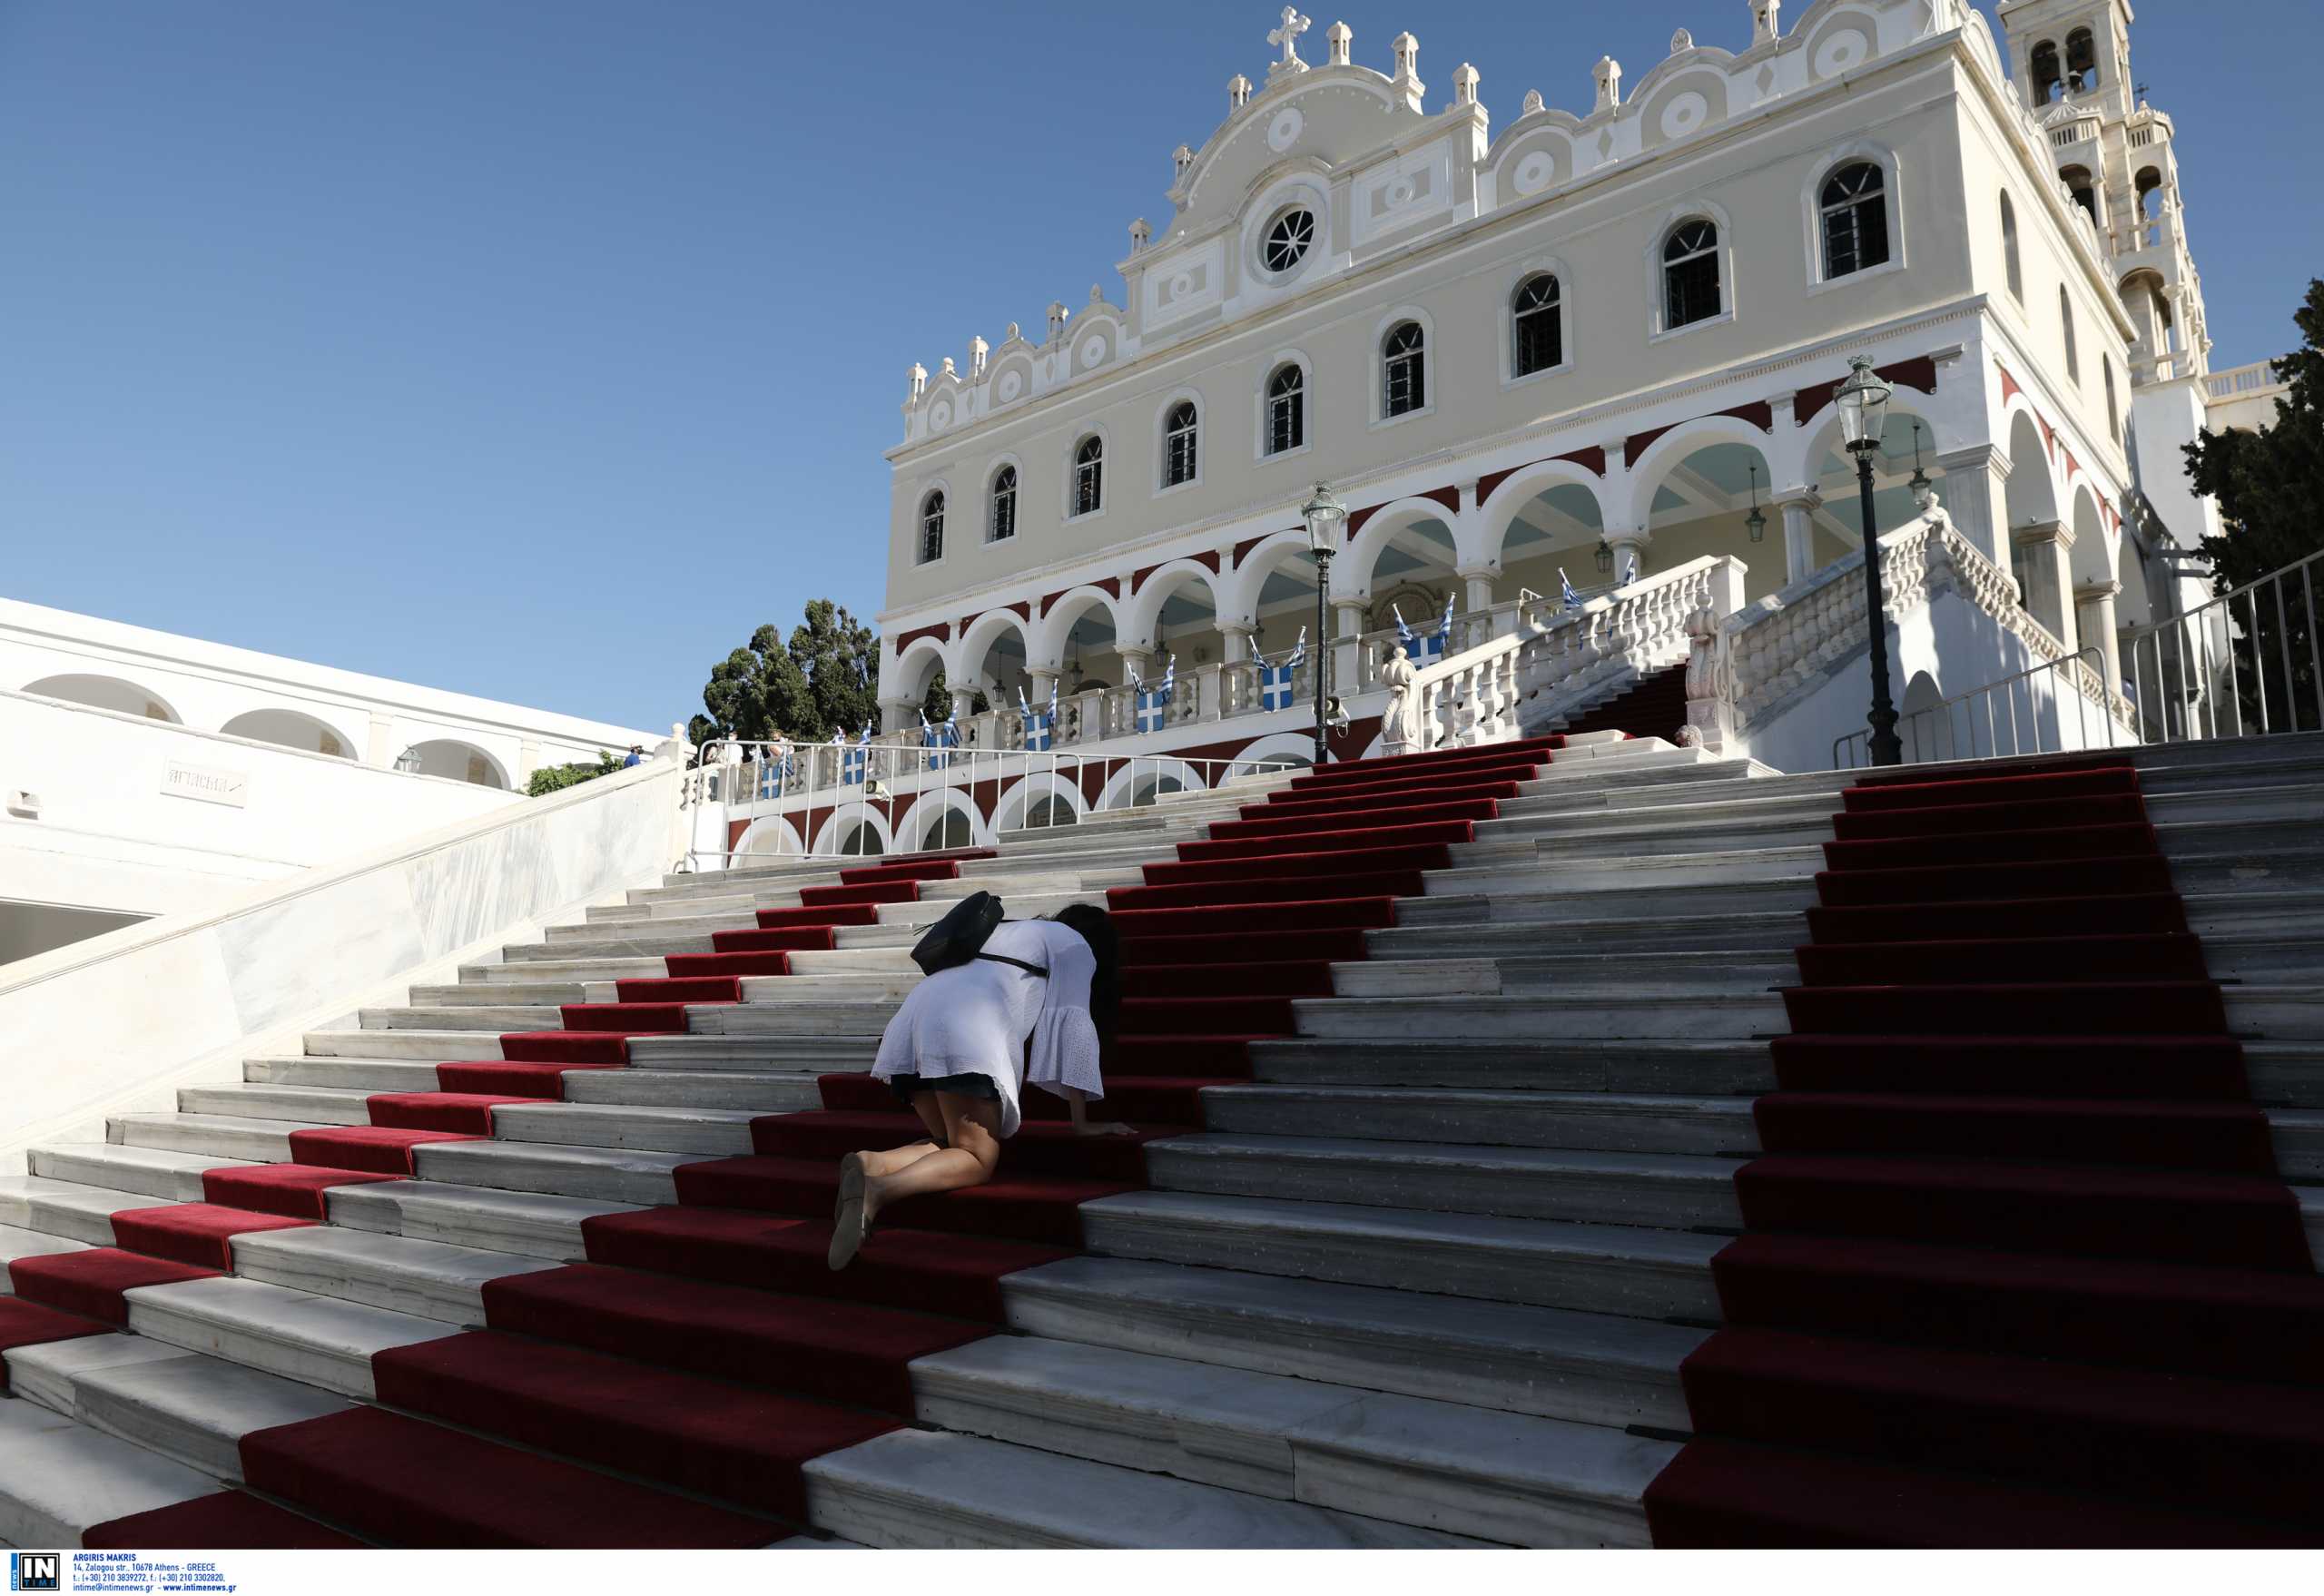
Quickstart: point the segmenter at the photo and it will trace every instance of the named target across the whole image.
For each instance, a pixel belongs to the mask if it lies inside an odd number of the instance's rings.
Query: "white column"
[[[1056,666],[1029,666],[1029,687],[1028,692],[1032,708],[1044,713],[1051,692],[1057,687],[1061,673]]]
[[[1787,566],[1786,586],[1802,580],[1817,569],[1813,545],[1813,515],[1822,503],[1819,491],[1812,486],[1797,486],[1786,489],[1774,499],[1782,516]]]
[[[952,687],[950,691],[953,717],[961,721],[969,720],[973,714],[974,691],[967,688]]]
[[[2105,681],[2110,695],[2121,695],[2121,665],[2116,624],[2116,599],[2122,587],[2119,581],[2083,585],[2074,589],[2077,631],[2085,646],[2095,644],[2102,651]]]
[[[2071,651],[2078,646],[2069,596],[2073,590],[2069,553],[2075,537],[2071,529],[2060,522],[2034,523],[2014,530],[2012,537],[2024,569],[2027,588],[2024,606]]]
[[[1604,539],[1613,552],[1613,566],[1610,579],[1618,584],[1623,582],[1627,574],[1630,557],[1635,554],[1638,577],[1643,578],[1651,573],[1649,553],[1652,539],[1650,532],[1644,528],[1609,528],[1603,534]]]
[[[1154,665],[1154,649],[1150,646],[1122,645],[1117,650],[1123,663],[1123,680],[1118,685],[1129,686],[1133,671],[1141,682],[1151,675]]]
[[[393,722],[390,718],[375,714],[369,719],[365,762],[372,766],[385,768],[391,766],[402,751],[395,743]]]
[[[880,729],[882,734],[894,734],[917,727],[918,718],[917,711],[918,701],[906,698],[880,700]]]
[[[1935,462],[1945,473],[1936,484],[1937,495],[1956,530],[2004,569],[2009,566],[2008,551],[1997,529],[2008,526],[2005,487],[2012,465],[2006,452],[1989,444],[1980,444],[1936,456]]]
[[[1464,586],[1463,611],[1477,612],[1490,609],[1494,602],[1494,584],[1500,573],[1497,566],[1461,569],[1456,574]]]
[[[1252,643],[1255,628],[1233,623],[1221,623],[1218,627],[1223,639],[1223,662],[1231,665],[1248,661],[1251,657]]]

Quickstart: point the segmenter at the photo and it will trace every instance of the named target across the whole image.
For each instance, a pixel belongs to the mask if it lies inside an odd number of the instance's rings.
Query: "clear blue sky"
[[[871,615],[881,603],[887,469],[908,365],[938,360],[1106,285],[1135,215],[1166,222],[1170,148],[1212,131],[1234,72],[1264,73],[1268,4],[810,5],[759,0],[0,0],[0,594],[339,665],[652,728],[693,712],[709,665],[765,620],[788,625],[819,595]],[[2324,34],[2313,0],[2141,0],[2133,61],[2155,103],[2174,113],[2220,365],[2279,352],[2307,278],[2324,270],[2324,212],[2309,156],[2313,56]],[[1535,0],[1371,1],[1313,15],[1354,28],[1356,60],[1385,68],[1393,34],[1413,28],[1433,106],[1467,59],[1500,125],[1529,89],[1586,113],[1594,59],[1611,51],[1637,82],[1685,25],[1705,44],[1748,44],[1745,0],[1640,0],[1623,7]]]

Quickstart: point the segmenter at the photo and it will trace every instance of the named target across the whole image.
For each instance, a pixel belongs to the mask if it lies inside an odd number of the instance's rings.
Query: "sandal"
[[[850,1200],[861,1200],[866,1177],[862,1153],[846,1154],[841,1161],[839,1184],[835,1195],[833,1219],[836,1224],[846,1203]]]
[[[842,1200],[827,1256],[828,1267],[833,1271],[844,1269],[853,1259],[863,1242],[867,1232],[862,1197],[857,1196]]]

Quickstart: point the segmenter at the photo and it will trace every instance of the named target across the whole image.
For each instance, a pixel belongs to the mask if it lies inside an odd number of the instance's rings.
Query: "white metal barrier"
[[[1906,764],[2116,746],[2122,738],[2112,713],[2092,701],[2084,683],[2103,680],[2103,653],[2094,645],[1900,718],[1897,727]],[[1869,767],[1868,728],[1836,739],[1832,752],[1833,770]],[[2065,742],[2065,703],[2073,704],[2074,742]],[[2093,742],[2090,730],[2094,720],[2103,736]]]
[[[935,851],[969,844],[947,840],[941,828],[931,842],[924,830],[930,818],[968,811],[999,830],[1035,830],[1077,823],[1086,815],[1147,805],[1170,793],[1213,789],[1239,777],[1305,768],[1306,761],[1288,758],[1198,758],[1164,753],[1107,755],[1069,750],[948,748],[714,740],[703,745],[699,764],[688,771],[682,803],[689,807],[718,805],[728,821],[777,817],[795,823],[796,849],[747,851],[755,857],[838,857]],[[697,835],[680,869],[690,872],[723,870],[747,852],[728,846],[703,847]],[[911,826],[919,841],[898,843],[897,824]]]
[[[2324,552],[2320,552],[2221,595],[2181,616],[2125,632],[2121,638],[2125,693],[2134,705],[2140,734],[2145,742],[2162,743],[2324,729],[2324,645],[2319,643],[2315,589]]]

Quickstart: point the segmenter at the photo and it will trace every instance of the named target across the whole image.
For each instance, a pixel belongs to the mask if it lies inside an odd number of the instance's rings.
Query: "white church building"
[[[1638,76],[1602,58],[1579,111],[1551,103],[1575,64],[1487,63],[1497,74],[1549,82],[1497,123],[1469,63],[1432,90],[1412,34],[1386,42],[1384,71],[1360,63],[1351,30],[1285,13],[1261,77],[1233,77],[1219,126],[1174,151],[1167,222],[1131,222],[1120,287],[911,374],[892,470],[880,745],[867,765],[826,748],[729,814],[725,847],[747,852],[950,845],[1269,760],[1311,757],[1311,680],[1270,701],[1253,655],[1279,665],[1320,612],[1301,502],[1322,482],[1349,508],[1324,595],[1332,682],[1351,722],[1334,756],[1367,753],[1399,625],[1450,642],[1422,679],[1433,742],[1554,727],[1695,655],[1688,717],[1709,745],[1787,769],[1822,768],[1864,721],[1867,695],[1861,496],[1831,396],[1857,357],[1896,390],[1874,477],[1899,700],[1909,715],[2031,672],[2007,716],[2055,741],[2105,740],[2210,692],[2197,669],[2169,686],[2127,679],[2120,639],[2201,601],[2187,560],[2217,513],[2187,492],[2178,450],[2207,420],[2207,338],[2168,119],[2132,91],[2128,0],[2010,0],[1999,39],[1963,0],[1822,0],[1796,15],[1751,0],[1725,44],[1676,34],[1669,56]],[[951,691],[961,752],[931,773],[915,708],[939,670]],[[1141,717],[1134,686],[1169,675],[1168,704]],[[851,802],[850,779],[881,781],[886,802]]]

